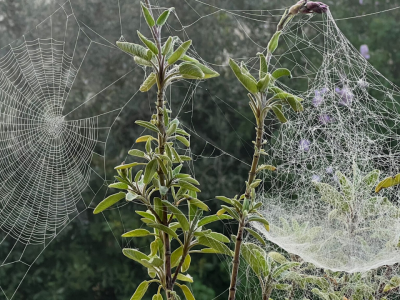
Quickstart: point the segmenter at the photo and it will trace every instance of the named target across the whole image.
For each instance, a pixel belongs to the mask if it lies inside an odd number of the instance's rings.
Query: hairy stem
[[[262,140],[264,133],[264,121],[259,115],[257,118],[256,139],[255,143],[255,147],[253,157],[251,168],[248,179],[248,185],[246,189],[245,196],[248,200],[250,197],[251,190],[250,186],[251,184],[254,180],[256,176],[256,173],[259,161],[261,149],[262,149]]]
[[[238,234],[237,232],[235,247],[233,262],[233,267],[231,276],[231,280],[229,292],[229,300],[235,300],[237,281],[240,262],[240,256],[241,246],[243,239],[244,226],[245,226],[244,218],[242,217],[241,221],[239,223]]]

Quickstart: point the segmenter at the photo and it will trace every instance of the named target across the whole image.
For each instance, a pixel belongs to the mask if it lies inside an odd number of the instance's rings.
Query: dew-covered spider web
[[[264,174],[264,184],[258,195],[263,202],[262,214],[270,221],[270,232],[255,226],[269,242],[265,252],[286,250],[286,256],[306,262],[300,271],[313,275],[322,275],[322,269],[351,272],[362,272],[368,280],[374,280],[373,269],[400,262],[398,247],[400,228],[396,188],[374,195],[374,183],[364,184],[363,178],[373,170],[380,169],[380,179],[399,172],[398,151],[399,89],[378,72],[343,35],[330,13],[323,17],[299,16],[285,30],[271,67],[285,67],[291,70],[294,79],[282,81],[290,87],[296,86],[291,92],[304,98],[304,113],[285,112],[289,121],[281,126],[270,114],[266,124],[266,163],[277,165],[278,172]],[[133,99],[137,101],[138,85],[130,88],[130,97],[119,99],[117,83],[128,82],[127,78],[143,77],[150,71],[136,66],[133,61],[114,46],[119,37],[104,36],[77,19],[69,0],[35,28],[18,40],[0,50],[0,230],[0,247],[8,249],[0,262],[0,269],[10,272],[18,265],[27,268],[19,283],[12,288],[0,286],[0,290],[7,299],[12,299],[33,264],[50,243],[71,221],[103,199],[107,191],[103,183],[111,183],[114,174],[106,168],[106,149],[111,130],[123,108]],[[210,65],[222,74],[229,71],[227,61],[229,56],[244,62],[255,75],[258,71],[257,51],[264,51],[270,35],[284,9],[234,10],[210,5],[202,1],[190,0],[183,2],[192,8],[193,14],[183,20],[174,14],[175,21],[168,21],[165,34],[178,35],[182,42],[196,34],[194,29],[212,18],[223,16],[233,19],[231,31],[237,45],[247,45],[252,51],[231,52],[225,49],[214,59],[201,62]],[[220,110],[231,110],[237,118],[245,119],[252,131],[254,123],[245,110],[250,110],[246,105],[246,91],[238,83],[232,91],[243,94],[243,102],[239,105],[229,102],[229,96],[219,93],[219,88],[203,81],[198,84],[180,82],[167,91],[167,104],[192,136],[191,143],[203,145],[188,153],[194,160],[189,166],[193,175],[200,172],[196,165],[217,166],[219,161],[226,158],[236,161],[245,169],[249,169],[249,161],[231,154],[221,139],[216,142],[201,134],[201,125],[193,122],[197,101],[211,101]],[[124,72],[114,76],[114,80],[96,85],[85,81],[92,76],[102,76],[87,63],[94,52],[103,52],[104,61],[113,56],[125,56]],[[252,271],[243,264],[238,293],[239,299],[253,299],[248,287],[257,289],[258,284]],[[127,220],[120,215],[123,231],[110,228],[120,246],[136,247],[135,241],[119,238],[120,234],[131,229]],[[139,4],[115,1],[114,6],[120,13],[121,35],[129,33],[121,26],[127,23],[127,7]],[[258,40],[253,38],[251,26],[261,23],[268,36]],[[340,186],[340,174],[340,170],[353,186],[349,197]],[[109,211],[126,209],[124,203],[104,212],[107,225],[116,216]],[[339,195],[323,194],[324,188],[317,189],[318,183],[331,185]],[[201,60],[203,53],[197,53],[195,35],[194,47],[188,54]],[[154,7],[156,16],[166,8],[159,0]],[[219,121],[229,123],[229,129],[236,133],[234,122],[227,117]],[[190,87],[183,99],[176,99],[180,89]],[[86,89],[74,92],[74,87],[80,79]],[[221,224],[221,230],[232,233],[231,223]],[[308,290],[303,296],[309,299],[320,299]],[[237,133],[238,145],[250,145]],[[231,196],[243,192],[244,186],[238,186]],[[220,255],[221,262],[229,260]],[[211,195],[207,202],[215,201]],[[214,294],[213,299],[223,299]]]
[[[103,183],[106,179],[105,165],[106,147],[111,128],[122,109],[131,99],[124,99],[110,103],[113,84],[130,74],[133,68],[122,74],[116,74],[110,77],[114,81],[97,84],[89,78],[92,71],[100,76],[106,71],[88,64],[87,60],[94,53],[105,60],[110,54],[121,53],[114,45],[97,38],[90,29],[77,20],[71,3],[67,1],[47,18],[19,39],[0,49],[0,231],[0,278],[0,299],[12,299],[26,275],[36,260],[48,246],[74,219],[87,210],[92,201],[103,198],[105,191]],[[13,274],[14,281],[8,285],[3,279]],[[89,82],[93,84],[83,89]],[[73,90],[78,85],[79,89]]]

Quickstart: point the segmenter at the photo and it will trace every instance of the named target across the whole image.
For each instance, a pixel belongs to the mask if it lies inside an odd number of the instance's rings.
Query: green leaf
[[[178,280],[188,282],[193,283],[193,278],[188,274],[186,275],[179,273],[177,277]]]
[[[366,187],[368,189],[373,188],[371,187],[376,186],[375,185],[379,178],[380,172],[379,170],[374,170],[370,172],[364,177],[363,177],[362,181]]]
[[[164,11],[159,17],[156,22],[158,26],[163,26],[166,22],[170,14],[170,12],[175,8],[171,8],[171,9]]]
[[[153,64],[148,60],[146,60],[140,57],[136,56],[134,56],[134,61],[139,65],[147,67],[153,67]]]
[[[147,290],[149,286],[149,282],[147,281],[143,281],[138,287],[133,295],[130,300],[141,300],[147,291]]]
[[[181,142],[181,143],[187,147],[190,147],[190,143],[185,137],[177,135],[178,136],[175,136],[177,140]]]
[[[216,250],[227,255],[232,256],[233,256],[233,252],[224,244],[212,238],[204,236],[202,236],[198,238],[198,240],[200,244]]]
[[[180,180],[178,184],[181,187],[188,190],[194,191],[199,193],[200,191],[201,193],[201,190],[197,188],[197,187],[190,183],[185,181]]]
[[[389,283],[385,285],[384,289],[383,290],[384,293],[388,292],[400,286],[400,278],[399,276],[395,276],[391,278]]]
[[[293,95],[289,93],[283,92],[282,92],[277,94],[272,98],[276,99],[280,99],[283,100],[290,105],[292,109],[296,112],[300,112],[303,111],[303,107],[300,102],[304,100],[300,98]]]
[[[340,189],[342,193],[347,199],[350,203],[352,201],[353,197],[354,188],[352,182],[343,174],[340,171],[336,171],[335,175],[336,175],[339,181],[340,187]]]
[[[152,298],[152,300],[163,300],[163,296],[160,294],[155,294]]]
[[[155,22],[150,12],[146,6],[141,2],[142,10],[144,16],[149,27],[153,27],[155,24]]]
[[[153,53],[148,49],[140,45],[132,43],[125,42],[121,42],[117,41],[116,43],[119,48],[124,51],[128,53],[141,58],[147,61],[150,61],[153,55]]]
[[[178,235],[170,228],[164,225],[160,224],[150,223],[151,224],[146,224],[150,227],[155,228],[164,232],[168,234],[174,238],[178,240]]]
[[[128,152],[129,155],[143,158],[145,157],[145,153],[143,151],[135,149],[133,149]],[[135,181],[137,181],[136,179]]]
[[[257,82],[250,77],[242,73],[242,72],[239,66],[230,58],[229,64],[234,73],[238,79],[247,90],[254,94],[258,92],[257,83]]]
[[[123,251],[122,251],[125,256],[135,261],[140,262],[142,261],[140,260],[150,260],[150,258],[146,255],[143,253],[135,249],[128,248],[124,248]]]
[[[228,215],[223,214],[219,216],[215,215],[207,216],[203,218],[199,221],[198,226],[199,227],[212,223],[216,221],[231,219],[233,219],[232,217]]]
[[[149,40],[138,31],[137,32],[137,33],[141,41],[156,55],[158,55],[159,51],[157,47],[153,42]]]
[[[267,74],[264,77],[257,82],[257,87],[258,91],[263,92],[265,92],[269,86],[271,81],[271,75]]]
[[[144,229],[136,229],[131,231],[130,231],[123,234],[122,237],[142,237],[150,235],[153,235],[148,230]]]
[[[172,54],[169,58],[168,60],[168,64],[171,65],[183,57],[191,45],[192,41],[190,39],[179,46]]]
[[[194,205],[199,208],[205,211],[209,211],[210,210],[208,206],[203,202],[201,200],[194,198],[192,198],[190,197],[188,200],[190,204]]]
[[[190,225],[187,219],[182,211],[167,200],[163,200],[162,202],[169,210],[169,211],[173,213],[184,231],[188,231],[190,227]]]
[[[139,163],[135,162],[133,163],[120,165],[114,168],[115,170],[119,170],[126,169],[140,165],[145,165],[145,163]]]
[[[118,189],[124,190],[128,189],[128,185],[126,183],[118,182],[116,183],[111,184],[107,187]]]
[[[279,38],[282,32],[281,31],[277,31],[273,36],[269,42],[267,47],[268,51],[268,52],[272,54],[277,49],[279,42]]]
[[[119,192],[119,193],[111,195],[99,203],[96,207],[93,212],[93,214],[97,214],[103,211],[126,197],[124,192]]]
[[[216,196],[215,198],[231,205],[233,205],[234,202],[229,198],[228,198],[224,196]]]
[[[149,75],[144,81],[140,87],[139,91],[140,90],[142,92],[146,92],[150,90],[156,83],[157,81],[156,76],[157,75],[153,72],[149,74]]]
[[[263,245],[266,246],[266,244],[263,238],[255,231],[251,229],[246,227],[245,230],[247,231],[255,238]]]
[[[219,73],[204,65],[198,62],[193,62],[192,64],[196,65],[204,74],[204,75],[203,79],[207,79],[217,77],[220,75]]]
[[[276,171],[278,169],[275,166],[262,164],[263,165],[261,165],[258,167],[256,172],[258,172],[264,170],[272,171]]]
[[[287,259],[281,254],[277,252],[272,251],[268,253],[268,256],[272,258],[272,259],[280,264],[285,264],[287,261]]]
[[[181,246],[176,249],[176,250],[172,252],[171,257],[171,269],[179,265],[180,259],[183,254],[183,247]]]
[[[392,177],[388,177],[383,180],[380,182],[378,184],[375,189],[376,194],[377,193],[381,190],[385,188],[389,188],[394,186],[400,184],[400,173]]]
[[[174,43],[174,38],[170,36],[165,43],[162,48],[162,55],[164,55],[166,56],[170,54],[170,52],[171,54],[173,49]]]
[[[283,264],[273,271],[272,276],[273,278],[278,279],[282,274],[284,272],[292,268],[300,265],[300,263],[296,262],[288,262]]]
[[[246,261],[247,263],[255,273],[259,276],[264,276],[268,274],[262,274],[263,272],[265,273],[267,269],[267,264],[265,256],[265,251],[256,245],[252,243],[244,243],[242,246],[242,255]]]
[[[127,201],[132,201],[138,198],[138,195],[132,191],[128,191],[128,193],[127,193],[125,198],[126,198]]]
[[[142,127],[144,127],[151,130],[156,132],[159,133],[159,131],[157,127],[151,123],[150,122],[137,120],[138,121],[135,121],[136,124]]]
[[[228,239],[225,235],[215,232],[210,232],[212,233],[207,234],[207,236],[212,238],[223,243],[230,243],[229,237]]]
[[[182,265],[182,270],[180,271],[185,272],[189,269],[191,262],[191,257],[188,253],[185,258],[184,263]]]
[[[248,220],[248,222],[258,222],[264,224],[264,226],[268,232],[269,230],[269,222],[264,218],[263,217],[251,216]]]
[[[195,299],[189,288],[185,285],[181,285],[177,283],[176,283],[181,289],[186,298],[186,300],[195,300]]]
[[[282,106],[280,105],[273,105],[272,108],[273,111],[276,116],[281,123],[286,123],[287,121],[287,120],[282,111]]]
[[[205,74],[203,73],[201,69],[194,64],[187,62],[188,63],[183,63],[180,65],[179,66],[179,72],[182,76],[183,78],[190,79],[200,79],[204,78]]]
[[[157,159],[152,159],[147,165],[145,169],[143,181],[144,184],[147,184],[151,182],[156,172],[158,164],[157,161]]]
[[[260,57],[260,62],[259,79],[260,79],[264,78],[268,73],[268,65],[265,57],[264,54],[259,52],[259,53],[256,54]]]
[[[275,70],[272,74],[272,76],[275,80],[280,78],[281,77],[286,76],[290,78],[291,78],[291,73],[288,69],[284,68],[279,68]]]

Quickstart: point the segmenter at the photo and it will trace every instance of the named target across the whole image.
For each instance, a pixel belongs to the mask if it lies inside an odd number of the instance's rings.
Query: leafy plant
[[[181,172],[184,164],[190,157],[179,154],[173,144],[177,141],[190,148],[189,135],[181,126],[178,118],[171,119],[171,111],[165,106],[164,97],[166,88],[173,82],[184,79],[198,80],[215,77],[219,74],[186,54],[192,44],[190,40],[175,46],[180,40],[176,37],[169,37],[162,45],[161,40],[161,31],[173,9],[166,10],[155,21],[149,1],[142,5],[142,11],[152,34],[152,40],[137,32],[144,46],[119,40],[117,46],[134,57],[136,64],[153,69],[141,86],[139,91],[148,92],[155,84],[157,88],[156,112],[149,121],[136,121],[136,124],[148,130],[150,134],[139,137],[135,143],[145,143],[145,150],[133,149],[127,153],[135,158],[134,162],[115,167],[118,173],[115,177],[117,181],[108,187],[123,190],[108,197],[96,206],[94,211],[95,215],[124,199],[129,202],[139,203],[145,206],[146,210],[136,212],[147,229],[141,228],[132,230],[122,235],[126,238],[134,238],[153,236],[154,240],[150,245],[150,253],[146,254],[131,248],[123,249],[123,255],[139,263],[147,269],[150,280],[143,281],[137,288],[131,299],[136,300],[142,299],[151,283],[158,283],[158,293],[153,296],[153,300],[164,299],[160,291],[164,290],[167,300],[180,299],[173,287],[178,286],[188,300],[194,299],[192,293],[185,283],[193,281],[192,277],[186,273],[191,264],[191,253],[221,253],[232,256],[232,251],[224,244],[230,241],[224,235],[204,229],[207,224],[224,219],[232,219],[229,215],[224,214],[202,217],[203,211],[209,211],[208,206],[197,198],[199,182],[188,174]],[[207,247],[206,248],[194,249],[198,245]],[[171,245],[176,245],[174,250]]]
[[[294,16],[299,13],[324,12],[322,8],[327,9],[326,5],[321,3],[309,2],[301,0],[285,12],[278,24],[276,32],[271,38],[268,44],[266,57],[263,53],[258,53],[260,64],[258,81],[250,72],[243,63],[238,64],[231,58],[229,63],[232,70],[243,86],[249,91],[250,105],[256,121],[256,139],[254,142],[254,152],[251,167],[246,185],[245,193],[239,197],[229,198],[222,196],[215,197],[229,205],[223,205],[220,214],[226,212],[238,222],[238,231],[235,240],[235,247],[229,294],[229,300],[235,300],[236,288],[240,259],[241,246],[243,239],[244,230],[246,230],[263,244],[262,238],[254,231],[245,227],[252,222],[261,222],[269,231],[269,222],[257,211],[261,204],[255,200],[255,190],[262,181],[256,177],[265,170],[275,171],[276,167],[269,165],[259,165],[260,155],[267,155],[263,147],[267,141],[263,141],[264,133],[264,120],[271,110],[282,124],[288,122],[284,113],[284,107],[289,107],[296,112],[303,112],[302,99],[281,89],[276,85],[276,81],[280,78],[286,76],[291,77],[291,72],[287,69],[281,68],[270,72],[269,68],[271,58],[279,43],[279,39],[282,31]],[[316,8],[321,8],[321,11],[317,11]],[[310,4],[314,5],[311,10]]]

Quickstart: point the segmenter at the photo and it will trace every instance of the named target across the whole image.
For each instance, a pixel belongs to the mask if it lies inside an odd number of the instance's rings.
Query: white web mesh
[[[381,266],[400,262],[400,253],[397,248],[400,225],[397,205],[390,202],[397,203],[397,190],[385,191],[390,200],[375,197],[374,189],[377,181],[368,186],[362,184],[362,177],[375,169],[381,170],[380,180],[399,171],[399,137],[397,133],[399,127],[398,102],[399,90],[370,65],[367,61],[349,42],[336,25],[330,13],[322,24],[310,22],[300,28],[307,36],[297,34],[298,27],[294,25],[283,37],[288,43],[292,43],[303,57],[310,59],[310,54],[322,56],[322,65],[309,81],[308,92],[304,94],[305,113],[290,116],[289,122],[274,132],[269,151],[272,161],[280,166],[276,175],[266,175],[271,185],[261,197],[264,202],[264,214],[272,225],[269,234],[261,228],[266,238],[285,249],[320,267],[350,272],[364,271]],[[322,198],[312,181],[330,184],[343,194],[344,187],[340,185],[337,170],[343,173],[355,184],[350,197],[344,201],[352,208],[340,212],[342,203],[335,200],[331,193]],[[323,43],[317,46],[310,44],[309,40],[323,36]],[[361,171],[353,171],[353,162]],[[301,47],[308,44],[308,48]]]

